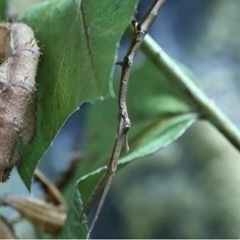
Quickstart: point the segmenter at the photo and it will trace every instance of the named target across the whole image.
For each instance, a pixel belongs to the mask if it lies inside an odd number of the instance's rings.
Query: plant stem
[[[149,35],[146,35],[143,42],[142,47],[143,51],[156,66],[163,72],[167,75],[170,81],[171,81],[179,88],[187,94],[188,94],[191,100],[197,108],[197,109],[203,117],[212,123],[239,151],[240,149],[240,131],[222,111],[215,105],[213,101],[206,96],[192,81],[183,71],[161,48]]]

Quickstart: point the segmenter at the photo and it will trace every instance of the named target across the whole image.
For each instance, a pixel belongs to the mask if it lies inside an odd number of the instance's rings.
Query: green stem
[[[144,52],[155,65],[163,72],[168,76],[169,80],[173,82],[176,86],[189,95],[190,98],[193,102],[202,116],[212,123],[239,151],[240,149],[240,134],[239,130],[219,108],[215,105],[213,101],[208,98],[192,81],[174,61],[170,58],[152,38],[148,35],[146,35],[142,45],[142,48]]]

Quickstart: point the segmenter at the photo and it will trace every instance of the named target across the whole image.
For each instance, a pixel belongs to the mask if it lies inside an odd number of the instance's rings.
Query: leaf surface
[[[1,21],[5,19],[5,12],[7,8],[7,1],[5,0],[1,0],[0,3],[0,19]]]
[[[144,156],[151,154],[168,145],[182,135],[191,124],[196,120],[197,116],[195,109],[186,95],[172,85],[167,76],[163,74],[150,62],[146,62],[134,70],[131,76],[128,94],[128,107],[132,125],[128,136],[130,149],[128,153],[124,150],[119,161],[119,169],[127,164]],[[117,129],[117,99],[108,99],[102,102],[98,102],[90,107],[87,123],[88,127],[87,135],[88,135],[84,161],[77,175],[82,177],[78,179],[75,191],[73,196],[81,196],[77,203],[80,207],[78,212],[69,210],[69,214],[64,231],[74,222],[79,222],[78,228],[83,228],[87,229],[86,222],[81,225],[79,220],[82,204],[86,203],[98,181],[105,171],[107,162],[109,158]],[[73,206],[71,199],[69,204]],[[77,200],[74,198],[75,204]]]
[[[38,97],[37,112],[37,120],[38,125],[35,139],[33,143],[30,147],[21,145],[20,150],[22,161],[18,168],[21,176],[27,187],[30,189],[33,173],[40,159],[50,146],[54,138],[66,120],[83,102],[96,100],[104,97],[110,94],[109,81],[111,77],[113,69],[117,47],[122,35],[130,21],[135,9],[137,0],[103,0],[99,1],[91,0],[52,0],[33,7],[18,18],[28,24],[34,29],[36,37],[39,41],[42,53],[37,76],[37,93]]]

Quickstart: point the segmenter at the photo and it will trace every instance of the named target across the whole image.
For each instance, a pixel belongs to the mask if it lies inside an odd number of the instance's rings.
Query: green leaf
[[[4,20],[5,19],[5,15],[7,7],[7,1],[5,0],[1,0],[0,3],[0,20]]]
[[[152,153],[168,145],[182,135],[187,128],[196,120],[196,114],[187,97],[168,81],[167,77],[163,75],[150,63],[146,63],[140,68],[134,71],[131,78],[128,94],[128,105],[132,126],[128,137],[131,151],[127,154],[123,154],[119,162],[120,166],[127,163]],[[93,106],[89,116],[89,137],[88,142],[90,142],[86,151],[87,151],[89,159],[86,160],[92,169],[101,167],[95,171],[100,174],[104,168],[101,168],[107,161],[110,154],[117,127],[117,104],[116,100],[110,99]],[[83,202],[87,200],[91,192],[91,188],[88,183],[84,183],[89,194],[85,194],[82,198]],[[84,181],[91,181],[91,186],[97,185],[90,179],[84,177]],[[81,183],[78,189],[85,189]],[[92,141],[95,137],[99,141]],[[94,177],[94,173],[90,173],[90,176]],[[109,133],[113,133],[111,136]]]
[[[20,16],[21,21],[27,23],[34,29],[36,37],[39,41],[42,53],[39,66],[37,78],[37,93],[38,97],[37,114],[37,131],[35,140],[31,146],[25,146],[21,145],[20,153],[23,160],[18,168],[21,176],[27,187],[30,188],[33,173],[40,159],[50,146],[54,138],[68,117],[84,102],[100,99],[109,94],[109,80],[112,74],[116,52],[120,39],[130,21],[135,9],[137,0],[103,0],[99,1],[93,0],[51,0],[35,6]]]
[[[135,68],[131,76],[128,94],[128,105],[132,126],[128,135],[129,140],[130,152],[123,151],[118,167],[121,168],[127,164],[141,157],[151,154],[168,145],[182,135],[186,130],[197,118],[196,112],[187,96],[170,83],[168,76],[162,74],[154,65],[149,62],[145,62],[142,66]],[[117,99],[108,99],[104,101],[96,103],[90,107],[87,123],[88,123],[88,133],[87,144],[85,154],[85,161],[81,164],[81,168],[77,176],[82,176],[77,182],[77,187],[73,196],[80,195],[79,203],[82,210],[82,203],[86,203],[98,181],[105,171],[107,162],[111,153],[117,127]],[[70,226],[74,218],[76,223],[80,213],[73,212],[70,207],[69,214],[69,219],[67,219],[66,226]],[[79,221],[79,227],[87,227],[85,222],[82,226]],[[76,198],[74,200],[76,205]]]

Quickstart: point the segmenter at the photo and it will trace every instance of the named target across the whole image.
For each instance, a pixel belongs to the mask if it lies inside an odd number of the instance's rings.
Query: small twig
[[[49,180],[46,177],[39,169],[36,169],[34,173],[34,175],[36,179],[41,185],[44,189],[45,191],[46,199],[49,203],[50,202],[54,203],[55,206],[65,204],[65,200],[61,193],[60,192],[54,184]]]
[[[83,210],[83,213],[86,213],[89,209],[96,195],[102,188],[104,183],[106,184],[93,220],[90,226],[88,233],[87,238],[89,238],[92,231],[98,218],[105,200],[110,188],[112,181],[117,169],[117,166],[121,151],[125,140],[127,151],[128,149],[127,138],[127,134],[131,126],[131,124],[127,109],[127,93],[129,78],[133,63],[134,58],[148,30],[155,19],[164,1],[165,0],[155,0],[149,10],[143,18],[140,23],[133,21],[133,25],[134,35],[130,46],[124,58],[123,62],[120,63],[122,70],[119,92],[118,104],[119,106],[119,118],[117,134],[113,148],[112,153],[107,166],[107,171],[100,180],[89,199]]]
[[[191,80],[182,70],[163,50],[148,34],[144,40],[142,46],[144,52],[155,65],[163,72],[168,76],[169,81],[172,81],[178,88],[187,93],[193,103],[197,108],[197,109],[202,116],[213,124],[239,151],[240,149],[240,131],[231,121],[214,103],[214,102],[207,97]]]

